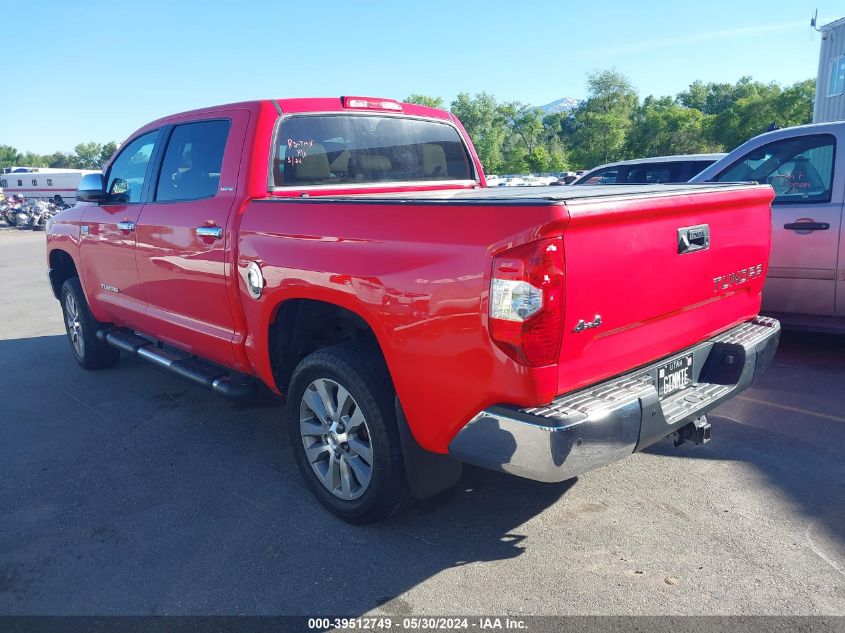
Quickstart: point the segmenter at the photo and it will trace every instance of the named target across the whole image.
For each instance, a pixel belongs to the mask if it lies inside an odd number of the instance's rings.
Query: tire
[[[349,523],[363,524],[381,520],[398,510],[408,498],[403,459],[394,406],[395,392],[387,370],[380,358],[367,347],[354,344],[344,344],[314,352],[299,362],[291,378],[287,404],[288,424],[291,444],[299,470],[310,490],[327,509]]]
[[[65,281],[61,290],[61,301],[65,327],[72,353],[80,366],[90,370],[106,368],[114,365],[119,361],[120,355],[119,351],[96,338],[96,332],[102,325],[94,319],[89,310],[79,279],[75,277]]]

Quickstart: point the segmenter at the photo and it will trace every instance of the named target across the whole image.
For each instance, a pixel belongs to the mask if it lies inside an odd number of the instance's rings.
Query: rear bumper
[[[564,481],[598,467],[617,461],[662,439],[748,387],[771,363],[779,343],[780,325],[776,319],[759,317],[662,360],[574,393],[561,396],[547,406],[526,408],[498,405],[480,412],[453,438],[449,452],[461,461],[544,482]],[[663,399],[658,398],[657,369],[669,360],[693,354],[692,385]]]

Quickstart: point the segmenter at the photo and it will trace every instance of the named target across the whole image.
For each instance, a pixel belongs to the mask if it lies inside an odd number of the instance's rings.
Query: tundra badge
[[[729,272],[721,276],[717,276],[713,278],[714,286],[714,293],[718,293],[721,291],[729,290],[735,287],[762,276],[763,268],[763,264],[758,264],[735,271]]]

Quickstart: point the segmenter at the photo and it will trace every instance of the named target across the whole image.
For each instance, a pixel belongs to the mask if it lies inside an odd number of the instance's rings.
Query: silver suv
[[[636,159],[605,164],[590,170],[571,183],[574,185],[643,184],[678,183],[686,182],[691,178],[726,155],[722,153],[709,154],[677,155]]]

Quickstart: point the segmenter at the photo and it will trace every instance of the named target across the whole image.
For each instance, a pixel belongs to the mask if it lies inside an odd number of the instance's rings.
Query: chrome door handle
[[[201,227],[196,227],[196,235],[199,237],[204,237],[218,239],[222,238],[223,234],[223,227],[214,227],[205,226]]]
[[[123,222],[118,222],[117,226],[119,230],[124,231],[135,231],[135,222],[131,221],[121,221]]]

